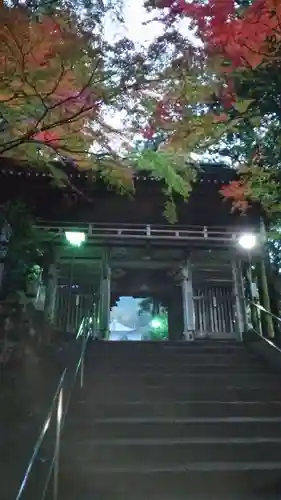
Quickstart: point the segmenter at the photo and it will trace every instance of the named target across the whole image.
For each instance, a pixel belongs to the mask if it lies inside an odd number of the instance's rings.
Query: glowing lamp
[[[74,246],[79,247],[85,242],[86,238],[86,236],[84,232],[70,232],[66,231],[65,234],[66,239],[71,246]]]
[[[238,242],[241,247],[247,250],[251,250],[255,247],[257,246],[257,237],[255,234],[251,233],[244,233],[239,237]]]
[[[161,328],[163,324],[160,318],[154,318],[152,319],[150,324],[153,329],[157,329]]]

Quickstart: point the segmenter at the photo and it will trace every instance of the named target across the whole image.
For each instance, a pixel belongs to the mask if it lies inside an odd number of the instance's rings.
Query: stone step
[[[157,351],[172,351],[174,352],[180,350],[196,350],[196,349],[217,351],[222,350],[241,350],[245,348],[245,344],[242,342],[229,339],[224,341],[217,339],[217,341],[204,339],[201,340],[189,341],[180,340],[176,341],[162,341],[158,342],[152,341],[113,341],[89,342],[89,346],[94,349],[112,351],[120,350]]]
[[[155,386],[160,385],[164,387],[173,386],[182,384],[188,387],[196,385],[226,385],[228,384],[241,386],[242,385],[246,387],[256,385],[261,386],[274,384],[278,384],[276,377],[272,374],[268,373],[255,373],[257,372],[242,373],[238,371],[234,373],[224,373],[223,371],[212,373],[172,373],[160,372],[155,374],[133,373],[129,371],[122,373],[109,373],[105,370],[95,373],[95,384],[100,384],[113,386],[128,385],[134,385],[137,389],[138,385]],[[87,378],[87,371],[85,375]]]
[[[135,363],[133,362],[142,363],[150,363],[155,361],[156,363],[167,362],[189,362],[193,361],[195,362],[220,361],[225,362],[233,360],[239,362],[239,358],[242,362],[249,360],[259,360],[258,355],[254,353],[250,354],[246,352],[232,352],[230,351],[226,353],[220,352],[204,352],[197,350],[199,351],[181,352],[173,354],[168,352],[151,353],[125,352],[120,351],[115,353],[99,352],[90,351],[86,353],[86,358],[98,361],[98,360],[106,362],[106,361],[119,363],[127,360],[128,365]]]
[[[140,470],[173,470],[178,467],[188,470],[189,466],[198,466],[209,463],[211,469],[213,462],[219,462],[233,466],[238,465],[238,469],[243,463],[276,462],[281,463],[281,449],[280,442],[269,441],[252,443],[236,442],[219,442],[207,443],[203,442],[193,443],[189,442],[180,444],[172,441],[168,443],[164,440],[156,445],[153,443],[135,445],[123,444],[113,446],[110,442],[106,444],[97,444],[89,439],[83,442],[64,440],[61,449],[61,458],[64,470],[69,470],[70,474],[76,468],[92,470],[103,469],[114,469],[122,471],[133,472]]]
[[[113,359],[118,360],[119,358],[124,359],[130,354],[131,359],[145,359],[150,360],[154,358],[159,360],[164,359],[206,358],[213,359],[225,357],[227,359],[237,359],[241,356],[243,360],[247,358],[257,359],[257,354],[253,351],[249,351],[244,348],[242,349],[204,349],[199,348],[193,349],[179,349],[175,351],[163,350],[157,350],[127,349],[129,348],[111,350],[109,349],[96,349],[89,347],[85,356],[98,359]]]
[[[233,401],[229,402],[221,401],[182,401],[166,402],[159,399],[154,401],[120,402],[105,402],[101,405],[94,405],[90,404],[90,399],[77,401],[70,417],[79,419],[81,425],[94,418],[108,416],[121,418],[124,417],[131,418],[152,416],[157,418],[163,416],[168,418],[187,417],[229,417],[233,416],[242,417],[281,417],[281,401],[271,402],[265,402],[261,401],[249,402]]]
[[[196,374],[217,374],[224,373],[229,374],[242,373],[246,375],[249,373],[258,374],[265,370],[259,362],[251,363],[247,362],[239,363],[235,362],[227,363],[215,363],[209,361],[205,363],[188,363],[181,364],[168,362],[159,364],[155,363],[132,363],[131,365],[125,364],[110,364],[108,361],[101,364],[89,367],[89,361],[86,369],[90,369],[92,373],[104,372],[110,376],[115,375],[125,376],[129,374],[143,376],[150,376],[165,373],[165,376]]]
[[[252,419],[239,421],[215,419],[199,421],[197,420],[176,422],[171,419],[170,421],[163,421],[163,419],[143,419],[142,421],[133,419],[120,419],[113,421],[112,419],[84,420],[81,425],[79,420],[69,414],[66,421],[63,435],[65,439],[71,439],[71,441],[87,439],[105,439],[109,440],[122,439],[165,439],[208,438],[257,438],[255,437],[272,439],[281,437],[281,425],[279,419],[271,421],[264,419],[254,420]]]
[[[134,438],[112,439],[82,439],[79,436],[79,439],[71,440],[63,440],[62,442],[66,449],[72,448],[73,445],[77,446],[78,450],[85,446],[87,450],[90,446],[93,450],[94,446],[101,447],[106,447],[110,446],[115,447],[127,447],[148,447],[153,446],[162,447],[160,446],[170,447],[180,445],[180,446],[187,445],[231,445],[248,445],[252,446],[259,445],[269,445],[270,443],[281,444],[281,437],[236,437],[232,438],[228,437],[223,438],[213,437],[194,437],[184,438],[180,437],[176,438],[165,438],[167,437],[157,438],[153,437],[147,438]]]
[[[96,350],[111,352],[122,351],[135,350],[139,352],[145,351],[154,352],[165,351],[174,352],[186,350],[188,351],[195,350],[210,351],[233,350],[244,350],[245,346],[242,342],[230,340],[222,341],[195,340],[191,342],[181,341],[164,341],[160,342],[150,341],[134,341],[130,342],[114,341],[90,342],[89,347]]]
[[[205,500],[279,500],[281,493],[281,487],[280,474],[281,464],[263,463],[258,464],[249,464],[247,469],[234,470],[228,469],[222,463],[212,470],[199,469],[192,470],[136,472],[132,473],[107,471],[103,472],[94,470],[90,472],[77,470],[70,475],[62,468],[61,479],[60,500],[88,500],[94,498],[101,500]]]
[[[85,384],[90,386],[87,398],[94,405],[99,405],[106,401],[117,401],[121,402],[128,401],[145,400],[149,401],[162,400],[163,402],[180,400],[187,401],[204,401],[208,400],[225,401],[231,401],[235,400],[246,401],[255,401],[259,400],[263,401],[280,400],[281,391],[279,387],[268,384],[254,385],[247,385],[245,388],[243,383],[239,385],[231,384],[224,386],[224,383],[218,384],[196,384],[196,386],[187,383],[180,386],[163,387],[163,384],[154,385],[139,387],[135,387],[134,384],[125,384],[120,386],[116,386],[108,384],[96,384],[94,375],[92,380],[85,378]],[[86,394],[83,390],[82,394]]]
[[[101,367],[111,370],[116,368],[125,367],[128,371],[140,369],[142,371],[153,367],[158,370],[165,369],[169,370],[179,367],[185,367],[197,365],[206,366],[217,366],[218,368],[228,366],[255,367],[259,367],[263,372],[271,368],[266,363],[266,362],[256,357],[249,358],[249,356],[242,357],[240,356],[235,357],[219,356],[213,357],[200,355],[188,356],[177,358],[169,356],[169,357],[144,356],[137,359],[131,358],[129,361],[124,357],[118,355],[110,357],[105,354],[98,358],[94,356],[86,356],[86,366],[90,366],[94,370]]]
[[[185,377],[178,379],[172,377],[167,379],[161,378],[147,381],[140,378],[135,380],[128,376],[127,380],[121,381],[116,377],[106,378],[88,377],[85,373],[85,385],[89,384],[89,394],[91,401],[94,396],[98,401],[100,397],[114,399],[129,400],[154,398],[158,399],[187,400],[185,401],[200,399],[208,400],[212,398],[216,400],[244,400],[246,395],[251,400],[251,394],[256,393],[255,399],[266,400],[272,399],[277,400],[281,392],[276,379],[268,379],[260,377],[249,377],[245,380],[240,377],[223,378],[221,377]],[[244,393],[244,398],[239,396],[240,392]]]
[[[253,351],[245,349],[245,346],[241,344],[228,345],[222,346],[189,343],[182,343],[178,346],[164,346],[159,343],[155,343],[149,346],[132,342],[122,342],[118,343],[112,342],[111,344],[95,343],[89,344],[87,351],[87,355],[92,355],[98,357],[115,357],[119,356],[124,357],[129,354],[135,357],[152,357],[152,356],[161,358],[174,357],[195,356],[199,355],[212,357],[219,356],[223,356],[236,357],[240,355],[245,356],[253,356],[255,355]]]

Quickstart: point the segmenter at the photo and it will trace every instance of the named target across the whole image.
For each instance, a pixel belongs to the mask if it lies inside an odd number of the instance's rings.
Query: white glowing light
[[[151,321],[151,326],[154,330],[155,329],[161,328],[162,324],[162,321],[161,320],[157,318],[153,318]]]
[[[76,232],[72,231],[74,232],[65,232],[65,236],[68,242],[69,243],[73,246],[77,246],[77,247],[81,246],[81,244],[85,242],[86,238],[86,236],[84,232]]]
[[[252,250],[257,244],[257,237],[255,234],[251,233],[245,233],[241,235],[238,240],[240,246],[245,249],[248,250]]]

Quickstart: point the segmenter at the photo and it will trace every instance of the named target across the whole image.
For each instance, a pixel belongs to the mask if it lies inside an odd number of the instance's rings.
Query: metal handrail
[[[261,305],[250,299],[247,299],[248,305],[253,306],[257,309],[271,317],[273,319],[281,323],[281,318],[269,311]],[[277,350],[281,353],[281,350],[275,342],[266,337],[260,332],[253,328],[253,331],[264,341],[273,348]]]
[[[49,428],[54,411],[57,405],[56,404],[60,396],[67,370],[66,368],[62,375],[56,390],[49,410],[36,443],[30,460],[23,479],[20,487],[16,496],[16,500],[20,499],[23,493],[29,478],[29,476],[36,458],[43,442],[45,436]],[[61,417],[59,421],[61,424]]]
[[[258,309],[267,314],[273,318],[281,323],[281,318],[269,311],[259,304],[251,300],[248,300],[248,303],[254,306]]]
[[[21,500],[23,494],[27,485],[29,478],[40,449],[51,423],[55,411],[56,413],[56,433],[54,453],[47,476],[43,492],[42,499],[44,499],[48,488],[52,472],[54,472],[53,495],[54,500],[58,499],[59,460],[60,451],[61,433],[70,401],[73,387],[80,369],[80,387],[82,388],[84,384],[85,351],[90,334],[88,326],[88,321],[86,321],[84,326],[86,327],[85,335],[83,335],[81,352],[74,374],[68,398],[65,405],[64,402],[64,384],[68,370],[67,368],[64,369],[54,395],[47,415],[38,438],[34,447],[33,452],[16,496],[16,500]]]

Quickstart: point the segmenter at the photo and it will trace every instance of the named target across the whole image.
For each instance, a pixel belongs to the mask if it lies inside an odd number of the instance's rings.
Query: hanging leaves
[[[146,5],[159,8],[157,15],[169,30],[173,29],[178,32],[177,22],[181,17],[189,20],[187,37],[191,28],[199,41],[199,46],[190,51],[184,43],[177,43],[178,52],[189,55],[181,66],[178,62],[181,58],[175,56],[173,69],[175,78],[166,91],[168,95],[177,87],[178,95],[184,98],[184,103],[179,110],[177,120],[173,121],[174,114],[170,114],[169,122],[164,125],[169,131],[166,148],[173,148],[174,154],[180,151],[203,153],[208,153],[208,157],[227,157],[227,161],[232,160],[235,166],[242,164],[247,166],[247,174],[243,170],[241,179],[222,188],[221,194],[232,202],[234,209],[245,211],[251,201],[260,203],[268,214],[281,214],[281,199],[279,185],[280,155],[281,133],[280,69],[281,59],[281,1],[272,0],[158,0],[154,2],[147,0]],[[182,92],[187,75],[192,84],[187,92]],[[196,87],[196,102],[189,97]]]
[[[140,52],[126,39],[111,44],[107,42],[102,32],[102,12],[107,12],[110,1],[106,7],[99,3],[98,15],[91,1],[92,11],[75,9],[71,2],[52,2],[53,8],[47,9],[45,4],[30,2],[25,4],[13,3],[0,5],[0,156],[11,157],[21,160],[30,160],[33,165],[39,163],[48,164],[53,160],[70,161],[74,167],[86,169],[104,169],[104,173],[112,177],[112,185],[121,185],[123,179],[127,189],[129,175],[132,183],[132,174],[123,160],[130,148],[134,131],[131,125],[132,103],[137,102],[144,92],[149,96],[151,69]],[[128,120],[115,127],[110,124],[120,112],[127,112]]]
[[[246,182],[247,181],[241,180],[235,180],[226,185],[222,186],[220,190],[220,194],[224,197],[225,200],[230,200],[232,205],[232,212],[237,210],[243,213],[245,213],[249,207],[249,201],[247,197],[249,187]]]
[[[10,8],[2,5],[0,16],[0,111],[6,125],[1,133],[0,155],[20,156],[34,153],[33,141],[51,148],[48,152],[51,157],[54,147],[57,154],[67,151],[69,155],[77,149],[81,151],[81,156],[88,152],[90,145],[94,138],[94,134],[89,134],[88,121],[98,119],[102,103],[101,90],[95,83],[99,75],[99,59],[92,61],[86,52],[87,42],[81,33],[77,32],[77,26],[71,24],[66,15],[42,15],[38,18],[33,18],[25,7]]]
[[[203,2],[199,0],[174,0],[162,2],[160,1],[156,3],[158,8],[169,8],[171,18],[177,15],[187,16],[192,20],[193,26],[197,29],[197,33],[207,45],[209,52],[219,53],[235,67],[255,68],[259,65],[278,56],[278,44],[281,38],[281,3],[275,0],[253,0],[248,7],[244,7],[242,2],[231,0],[208,0]]]

